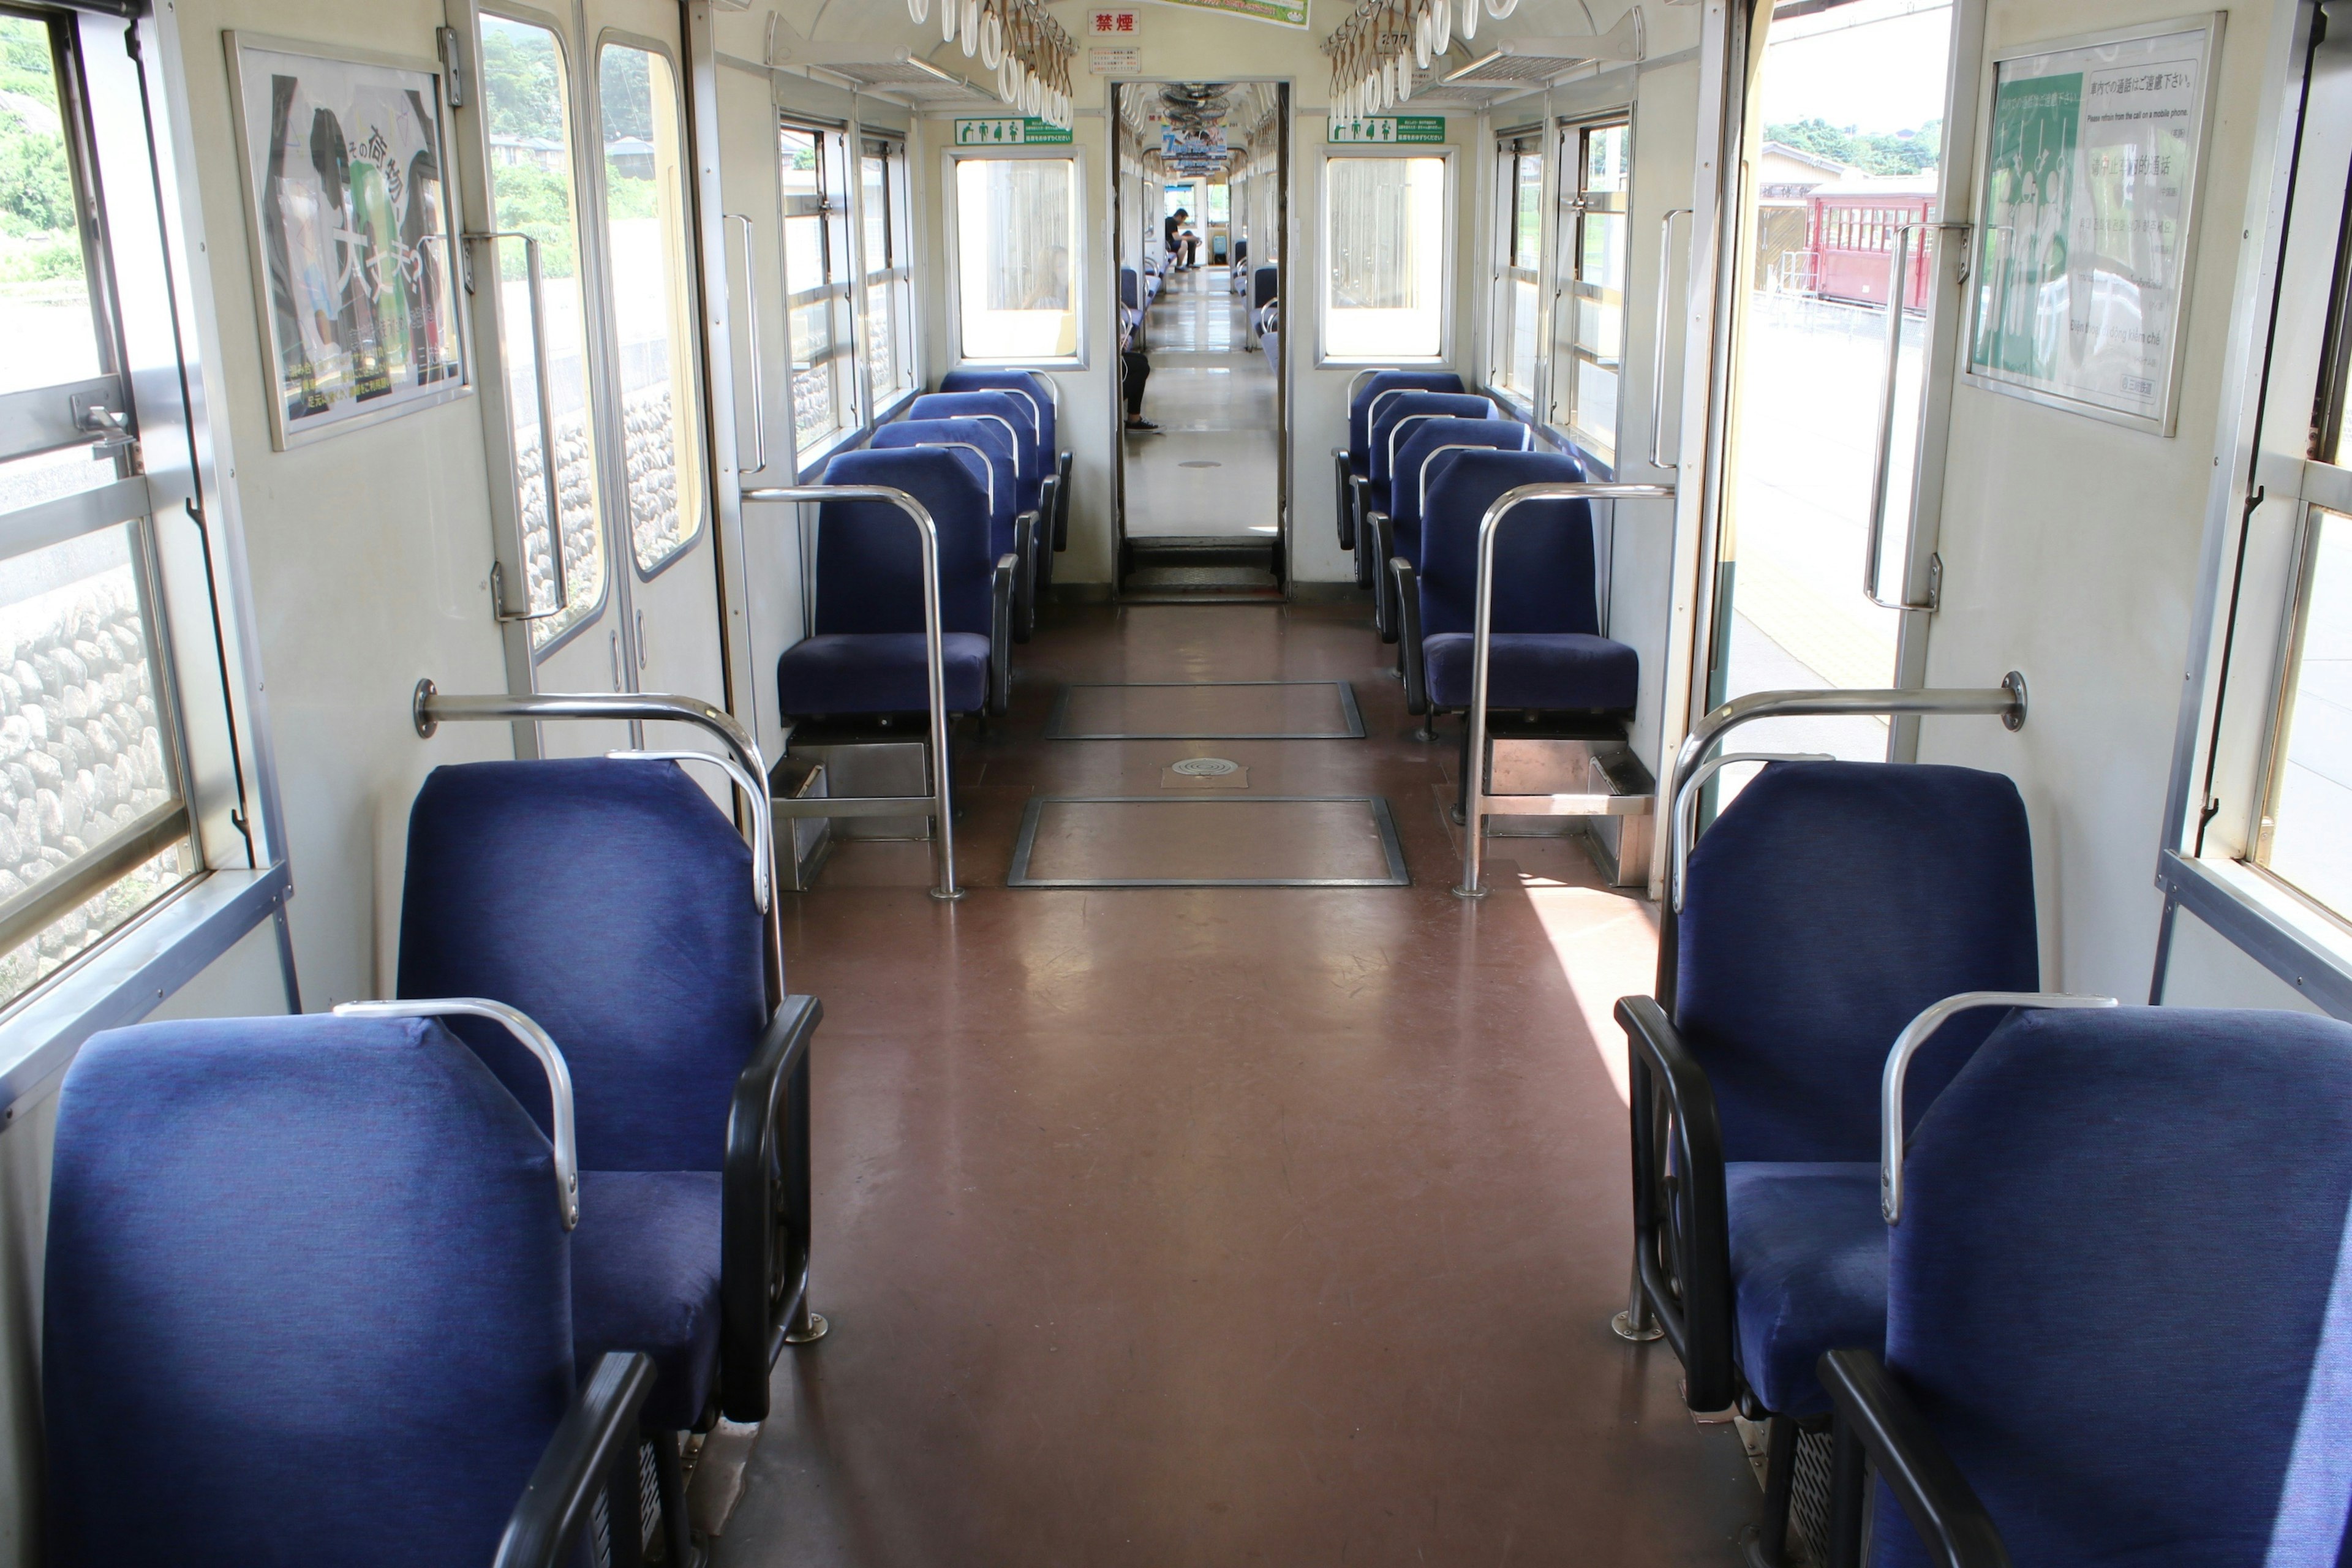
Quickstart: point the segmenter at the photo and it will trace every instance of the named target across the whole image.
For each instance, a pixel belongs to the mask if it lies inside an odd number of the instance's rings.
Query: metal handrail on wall
[[[1482,884],[1485,819],[1488,813],[1527,812],[1532,801],[1527,796],[1498,797],[1489,794],[1486,743],[1495,542],[1499,526],[1511,511],[1529,502],[1550,500],[1674,500],[1675,486],[1558,481],[1521,485],[1503,493],[1488,507],[1479,525],[1467,759],[1464,793],[1464,846],[1463,881],[1452,890],[1458,896],[1474,900],[1486,895]],[[1537,810],[1575,815],[1607,813],[1609,806],[1599,796],[1552,795]]]
[[[948,741],[948,714],[945,701],[937,523],[922,502],[908,493],[892,487],[859,485],[797,485],[741,489],[742,502],[796,503],[861,500],[883,501],[898,507],[914,522],[920,537],[926,668],[933,787],[929,796],[827,797],[775,800],[774,812],[787,817],[902,816],[909,801],[929,798],[934,821],[935,899],[950,901],[963,897],[955,878]]]

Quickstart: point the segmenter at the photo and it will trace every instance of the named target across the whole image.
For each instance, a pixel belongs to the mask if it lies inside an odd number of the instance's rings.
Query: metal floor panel
[[[1060,691],[1044,733],[1048,740],[1272,740],[1364,739],[1366,731],[1351,683],[1344,680],[1072,683]]]
[[[1005,884],[1015,889],[1410,887],[1411,883],[1389,802],[1377,795],[1287,796],[1037,796],[1028,801]]]

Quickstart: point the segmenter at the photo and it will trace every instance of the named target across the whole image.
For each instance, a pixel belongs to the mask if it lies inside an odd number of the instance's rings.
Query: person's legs
[[[1150,365],[1147,354],[1129,349],[1121,353],[1121,376],[1127,422],[1131,426],[1148,424],[1142,419],[1141,405],[1144,390],[1150,373]]]

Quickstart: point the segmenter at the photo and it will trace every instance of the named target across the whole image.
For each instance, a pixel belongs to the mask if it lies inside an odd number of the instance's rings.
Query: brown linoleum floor
[[[1508,839],[1495,845],[1486,901],[1455,900],[1459,850],[1440,812],[1458,743],[1421,744],[1358,606],[1058,607],[1018,658],[1015,711],[961,753],[961,904],[929,900],[923,846],[851,845],[786,911],[790,984],[826,1005],[814,1058],[817,1233],[813,1298],[834,1331],[779,1363],[776,1398],[714,1568],[1302,1564],[1730,1564],[1759,1500],[1732,1429],[1690,1422],[1670,1351],[1620,1342],[1607,1324],[1624,1301],[1629,1257],[1622,1039],[1607,1015],[1617,994],[1645,987],[1654,941],[1650,906],[1601,888],[1578,846]],[[1391,802],[1414,883],[1410,889],[1007,890],[1003,884],[1023,805],[1033,793],[1158,795],[1166,765],[1183,755],[1223,755],[1248,766],[1250,794],[1382,794]],[[1044,742],[1039,731],[1064,681],[1349,679],[1370,737],[1297,742]]]

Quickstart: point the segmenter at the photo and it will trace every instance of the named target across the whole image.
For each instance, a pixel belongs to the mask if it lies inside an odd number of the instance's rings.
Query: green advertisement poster
[[[2066,281],[2074,160],[2082,112],[2082,75],[2076,73],[2003,83],[1997,97],[1986,175],[1985,255],[1986,286],[1979,300],[1979,319],[1972,363],[2048,380],[2056,369],[2057,342],[2037,333],[2041,306],[2050,287]]]
[[[1037,119],[1019,116],[981,119],[957,119],[954,122],[954,145],[961,146],[1066,144],[1073,141],[1071,129]]]
[[[2083,41],[1997,59],[1974,232],[1969,237],[1968,377],[1993,390],[2163,434],[2171,434],[2180,331],[2196,214],[2197,177],[2219,17],[2211,26]]]
[[[1378,116],[1349,120],[1332,120],[1327,122],[1327,142],[1336,143],[1443,144],[1446,138],[1444,116]]]
[[[1243,16],[1304,30],[1307,26],[1307,0],[1162,0],[1162,3]]]

